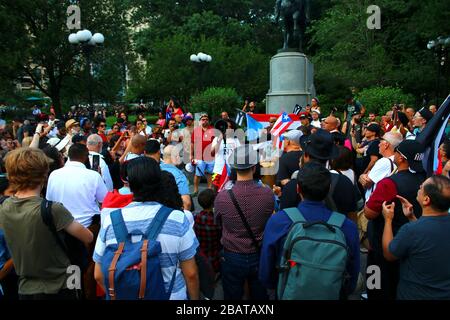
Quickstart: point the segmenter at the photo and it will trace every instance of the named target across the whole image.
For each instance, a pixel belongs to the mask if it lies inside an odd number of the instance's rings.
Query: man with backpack
[[[199,296],[199,283],[197,267],[195,257],[198,245],[198,241],[185,214],[181,211],[168,208],[160,204],[161,190],[161,170],[159,164],[153,159],[146,157],[139,157],[130,161],[127,166],[127,173],[130,189],[133,194],[133,202],[122,208],[105,215],[96,245],[93,259],[95,263],[95,278],[100,286],[105,290],[108,299],[115,300],[131,300],[140,299],[163,300],[197,300]]]
[[[323,202],[329,192],[331,181],[331,173],[318,162],[308,162],[297,175],[298,191],[302,200],[298,207],[283,209],[270,218],[265,228],[260,263],[259,277],[262,283],[269,289],[276,289],[277,298],[281,300],[317,300],[344,299],[355,290],[360,268],[359,239],[356,225],[343,215],[328,209]]]
[[[328,208],[341,213],[347,216],[356,219],[357,204],[359,193],[357,189],[349,178],[342,174],[336,173],[331,173],[331,185],[329,193],[325,200],[326,204]],[[335,144],[332,135],[328,132],[319,128],[316,133],[304,138],[302,137],[300,141],[303,152],[300,164],[305,164],[312,161],[320,164],[325,168],[328,161],[339,156],[339,150]],[[283,187],[280,199],[280,209],[293,207],[297,207],[301,199],[297,191],[297,179],[292,179]]]

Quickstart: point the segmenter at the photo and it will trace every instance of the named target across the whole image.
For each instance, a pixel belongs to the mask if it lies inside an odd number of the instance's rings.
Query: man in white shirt
[[[53,171],[50,176],[48,182],[46,198],[48,200],[62,203],[71,213],[76,220],[85,227],[89,227],[92,223],[94,215],[100,215],[99,203],[103,201],[108,191],[102,178],[98,172],[87,169],[84,164],[88,159],[89,153],[87,147],[81,144],[73,144],[69,150],[69,159],[63,168]]]
[[[403,141],[403,136],[399,133],[391,131],[385,134],[381,139],[379,146],[379,152],[383,157],[377,161],[371,170],[366,174],[362,174],[359,179],[359,181],[366,190],[365,196],[366,202],[370,197],[371,193],[375,190],[377,183],[383,179],[390,176],[395,172],[397,168],[394,162],[394,158],[395,148]]]
[[[89,151],[89,161],[92,169],[93,165],[93,159],[94,155],[101,157],[99,162],[100,166],[100,173],[107,188],[111,193],[113,190],[113,182],[110,173],[109,168],[104,160],[103,156],[99,152],[102,150],[103,144],[102,138],[96,134],[91,134],[87,139],[87,147]]]

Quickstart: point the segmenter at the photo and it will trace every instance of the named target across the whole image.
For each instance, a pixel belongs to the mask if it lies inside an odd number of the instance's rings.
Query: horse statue
[[[303,50],[303,43],[305,30],[310,20],[310,0],[276,0],[275,9],[275,22],[278,24],[281,15],[283,22],[283,33],[284,41],[283,50],[290,49],[298,49],[301,53]]]

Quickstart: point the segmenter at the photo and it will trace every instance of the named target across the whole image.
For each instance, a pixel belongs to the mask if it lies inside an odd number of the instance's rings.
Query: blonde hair
[[[48,159],[42,150],[34,148],[20,148],[10,152],[6,156],[5,165],[8,176],[8,180],[11,187],[15,192],[21,190],[30,190],[44,184],[47,178],[49,167],[49,161]]]

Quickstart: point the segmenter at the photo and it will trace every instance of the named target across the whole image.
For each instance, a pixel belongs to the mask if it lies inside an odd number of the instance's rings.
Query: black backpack
[[[45,199],[43,199],[41,203],[41,216],[44,223],[49,229],[54,236],[58,244],[61,248],[66,254],[69,259],[71,264],[79,266],[82,271],[86,269],[88,265],[88,255],[87,250],[83,243],[63,230],[58,232],[55,226],[52,213],[52,202]]]

